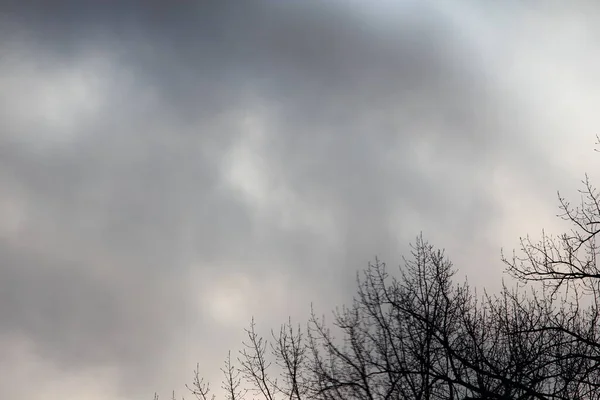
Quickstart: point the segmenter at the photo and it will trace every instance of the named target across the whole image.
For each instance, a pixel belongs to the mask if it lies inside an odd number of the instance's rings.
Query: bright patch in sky
[[[104,55],[88,55],[71,64],[56,65],[50,60],[45,60],[24,54],[8,62],[0,64],[0,102],[5,105],[5,118],[9,118],[12,130],[8,132],[10,139],[24,144],[37,150],[41,150],[67,144],[90,132],[89,124],[97,117],[108,98],[110,79],[110,63]],[[20,93],[18,97],[7,97],[12,93]]]
[[[262,205],[269,201],[270,183],[267,168],[262,153],[262,149],[266,134],[267,127],[265,117],[257,113],[249,113],[239,121],[240,137],[238,142],[230,152],[226,162],[226,177],[232,187],[239,191],[247,201],[253,205],[258,206]]]
[[[201,305],[216,322],[225,327],[227,326],[239,328],[240,324],[249,322],[249,318],[257,312],[267,307],[272,310],[272,315],[285,314],[285,304],[290,301],[288,290],[288,283],[284,277],[275,272],[267,277],[252,277],[247,274],[239,272],[225,275],[219,278],[211,279],[210,285],[207,286],[200,300]]]
[[[284,230],[290,230],[308,228],[332,244],[338,240],[335,223],[325,204],[314,204],[304,201],[301,195],[297,194],[279,174],[279,170],[271,164],[268,152],[268,141],[273,133],[268,120],[268,114],[255,111],[248,113],[240,119],[239,127],[240,137],[226,158],[224,164],[224,172],[225,178],[231,189],[240,194],[242,199],[250,206],[259,218],[265,218]]]

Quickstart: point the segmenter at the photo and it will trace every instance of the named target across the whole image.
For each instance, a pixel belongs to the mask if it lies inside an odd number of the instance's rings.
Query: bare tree
[[[514,252],[511,258],[503,257],[508,273],[520,280],[526,282],[540,282],[554,292],[563,287],[574,292],[575,296],[581,294],[581,290],[598,298],[598,292],[600,281],[600,269],[597,262],[598,248],[596,237],[600,232],[600,195],[587,176],[583,181],[583,187],[580,191],[581,198],[578,206],[572,206],[570,202],[558,193],[561,212],[558,216],[572,225],[571,231],[558,236],[547,235],[543,231],[541,240],[537,242],[532,241],[529,236],[521,239],[521,256]]]
[[[388,273],[385,264],[378,261],[368,267],[358,279],[358,291],[352,305],[335,310],[331,324],[313,313],[304,331],[290,321],[272,334],[270,344],[256,333],[254,320],[247,331],[247,339],[234,367],[230,355],[225,363],[223,387],[231,400],[242,399],[248,394],[267,400],[284,399],[363,399],[367,400],[408,399],[565,399],[588,398],[598,378],[598,370],[589,355],[590,345],[582,340],[573,340],[572,334],[588,316],[577,309],[563,307],[554,300],[533,293],[528,296],[506,287],[498,296],[484,295],[480,297],[465,283],[459,285],[452,282],[455,271],[444,254],[418,237],[412,253],[397,278]],[[198,399],[207,400],[209,389],[196,373],[194,383],[190,390]],[[560,322],[571,330],[565,332],[549,329]]]
[[[596,393],[600,390],[600,269],[597,260],[599,251],[597,237],[600,232],[600,194],[587,175],[583,181],[578,204],[574,206],[564,197],[559,194],[559,217],[571,225],[570,231],[557,236],[549,235],[542,231],[542,239],[536,242],[527,237],[521,239],[521,248],[519,253],[514,252],[511,258],[503,256],[509,274],[527,285],[540,285],[547,305],[543,321],[536,324],[525,330],[525,334],[529,336],[545,332],[554,336],[557,341],[552,348],[555,353],[554,366],[560,372],[559,376],[563,387],[562,392],[576,398],[600,398]]]

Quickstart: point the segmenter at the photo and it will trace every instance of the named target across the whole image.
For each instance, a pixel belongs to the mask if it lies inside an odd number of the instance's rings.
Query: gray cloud
[[[266,326],[279,323],[289,312],[302,319],[313,299],[322,310],[354,293],[354,274],[377,254],[391,265],[398,263],[409,241],[422,230],[436,244],[447,248],[463,272],[482,284],[494,284],[499,276],[498,251],[504,239],[507,197],[496,184],[526,187],[528,192],[508,195],[533,198],[573,176],[541,150],[529,129],[536,126],[538,115],[530,115],[505,85],[511,47],[483,54],[479,43],[487,43],[480,25],[503,26],[479,8],[462,7],[481,15],[454,14],[426,2],[394,7],[383,1],[379,17],[354,4],[255,2],[201,2],[176,8],[161,2],[123,2],[102,6],[98,2],[20,3],[5,6],[2,20],[9,38],[0,46],[8,56],[0,64],[0,195],[0,339],[17,337],[32,344],[34,355],[66,375],[48,374],[54,379],[102,367],[115,369],[114,378],[98,377],[107,393],[96,393],[99,399],[114,398],[115,393],[141,399],[186,381],[197,360],[208,374],[215,372],[227,348],[237,346],[238,332],[253,314]],[[0,397],[38,398],[22,376],[22,387],[14,383]],[[55,396],[75,395],[68,386]],[[524,232],[510,231],[515,239]],[[556,180],[541,179],[553,173]]]

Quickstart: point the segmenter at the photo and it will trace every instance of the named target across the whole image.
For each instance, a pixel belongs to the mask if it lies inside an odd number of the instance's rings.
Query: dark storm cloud
[[[426,4],[407,6],[394,26],[382,27],[353,8],[302,2],[200,2],[174,7],[165,2],[84,2],[13,3],[1,17],[8,27],[12,60],[34,60],[41,65],[36,71],[69,69],[91,54],[109,58],[108,78],[99,85],[106,92],[98,115],[75,127],[71,138],[62,138],[60,128],[39,122],[22,127],[7,111],[0,135],[1,195],[22,199],[26,215],[20,229],[1,241],[0,298],[0,334],[19,334],[35,342],[41,355],[68,370],[106,363],[118,366],[124,388],[140,395],[160,377],[172,346],[195,326],[198,343],[218,336],[210,316],[197,313],[198,294],[214,284],[191,279],[235,272],[266,277],[271,271],[290,276],[298,292],[306,292],[306,298],[290,300],[292,310],[305,310],[314,295],[325,305],[328,297],[338,299],[353,291],[354,272],[377,254],[395,264],[401,249],[421,230],[447,247],[466,248],[495,217],[495,202],[488,191],[487,175],[508,145],[517,146],[520,136],[507,133],[500,119],[506,107],[482,72],[470,48],[455,34],[456,26]],[[228,165],[237,163],[235,150],[245,143],[255,143],[254,160],[240,169],[247,172],[260,163],[266,190],[254,201],[230,185]],[[27,97],[18,86],[0,98],[7,105]],[[245,118],[258,123],[259,134],[253,140],[252,129],[238,121]]]

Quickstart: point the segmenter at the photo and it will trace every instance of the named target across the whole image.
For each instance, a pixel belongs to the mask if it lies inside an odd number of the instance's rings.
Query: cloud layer
[[[228,348],[237,348],[242,330],[253,314],[264,328],[279,324],[289,314],[299,319],[306,317],[311,300],[324,312],[353,294],[355,273],[377,255],[391,265],[399,264],[409,242],[420,232],[445,249],[473,284],[494,287],[500,278],[499,247],[515,247],[519,234],[560,227],[553,221],[556,188],[572,191],[585,170],[591,169],[600,85],[596,78],[598,28],[586,5],[483,6],[460,2],[446,8],[432,2],[382,2],[369,9],[360,2],[201,2],[170,8],[162,2],[99,4],[98,1],[8,4],[1,14],[0,119],[0,355],[0,398],[150,399],[155,389],[166,393],[188,381],[196,361],[209,377],[214,377]]]

